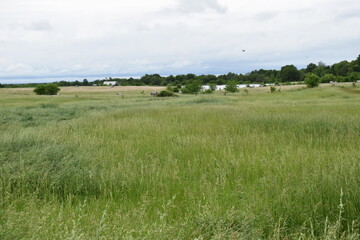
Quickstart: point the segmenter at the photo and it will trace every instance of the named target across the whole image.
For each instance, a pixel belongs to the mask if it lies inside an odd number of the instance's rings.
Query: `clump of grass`
[[[188,104],[198,104],[215,103],[223,103],[226,101],[223,99],[218,98],[204,97],[199,97],[194,99],[193,99],[186,102]]]
[[[44,103],[39,106],[42,108],[57,108],[58,106],[58,104],[50,103]]]

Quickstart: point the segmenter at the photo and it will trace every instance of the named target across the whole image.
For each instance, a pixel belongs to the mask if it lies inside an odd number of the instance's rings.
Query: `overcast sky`
[[[316,63],[320,61],[330,64],[343,60],[354,60],[360,53],[360,0],[182,0],[53,0],[0,0],[0,82],[5,83],[17,78],[60,76],[140,76],[146,73],[158,73],[164,75],[187,73],[203,74],[244,73],[257,69],[279,69],[282,65],[293,64],[300,68],[311,62]]]

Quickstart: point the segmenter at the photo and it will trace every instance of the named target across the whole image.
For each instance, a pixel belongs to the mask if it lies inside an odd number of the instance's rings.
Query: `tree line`
[[[279,83],[303,82],[307,74],[313,74],[319,77],[321,83],[326,83],[331,81],[344,82],[351,82],[356,80],[360,80],[360,54],[355,60],[349,61],[341,61],[332,65],[327,65],[322,62],[316,63],[309,63],[306,68],[298,69],[293,65],[285,65],[279,70],[266,70],[262,69],[252,71],[246,74],[238,74],[230,72],[226,74],[217,75],[209,74],[205,75],[185,74],[165,76],[161,76],[160,74],[146,74],[139,78],[109,78],[92,81],[85,79],[81,81],[65,81],[53,82],[59,86],[84,86],[103,85],[104,81],[116,81],[118,85],[125,86],[141,86],[145,85],[154,86],[182,86],[194,81],[200,82],[205,85],[210,84],[224,85],[231,81],[240,84],[245,84],[256,83],[260,84],[273,83]],[[37,84],[0,84],[0,87],[33,87]]]

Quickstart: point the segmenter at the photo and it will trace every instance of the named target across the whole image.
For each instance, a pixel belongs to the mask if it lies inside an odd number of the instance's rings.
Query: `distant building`
[[[118,82],[116,81],[104,81],[103,84],[109,86],[113,86],[118,85]]]

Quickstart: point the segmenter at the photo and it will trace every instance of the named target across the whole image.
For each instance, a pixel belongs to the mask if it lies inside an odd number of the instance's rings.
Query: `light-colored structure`
[[[109,86],[113,86],[118,85],[118,82],[116,81],[104,81],[103,84]]]

